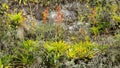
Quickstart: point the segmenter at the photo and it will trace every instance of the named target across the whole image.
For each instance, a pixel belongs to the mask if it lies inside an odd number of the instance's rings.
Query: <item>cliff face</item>
[[[105,0],[96,0],[98,1],[90,0],[38,0],[40,1],[34,0],[25,0],[27,1],[21,0],[22,1],[16,0],[0,0],[0,7],[5,7],[2,9],[0,8],[0,13],[3,14],[4,12],[5,11],[9,13],[17,13],[21,11],[22,11],[24,15],[26,15],[27,18],[32,18],[32,16],[39,25],[40,20],[41,21],[43,21],[43,13],[46,15],[44,11],[45,11],[46,8],[48,8],[47,12],[47,16],[45,16],[44,15],[44,20],[45,18],[47,22],[51,23],[55,23],[56,18],[61,15],[63,21],[62,21],[64,24],[68,29],[72,27],[72,30],[74,26],[75,27],[74,30],[78,31],[81,26],[86,28],[86,22],[89,25],[88,28],[91,27],[96,26],[94,27],[99,27],[100,32],[102,30],[104,30],[100,33],[103,33],[108,30],[113,30],[119,28],[119,21],[120,11],[119,7],[120,9],[119,3],[120,5],[120,1],[116,0],[109,0],[111,1]],[[62,9],[58,12],[61,14],[58,14],[57,7],[60,6],[61,8]],[[9,9],[6,10],[5,6],[9,6]],[[101,26],[100,28],[98,25],[99,23]],[[112,28],[115,26],[117,28]],[[108,26],[113,25],[110,27]],[[108,29],[105,28],[108,27]],[[108,24],[110,25],[105,25]]]
[[[118,0],[0,0],[0,68],[6,68],[11,65],[11,68],[17,68],[17,66],[26,66],[20,68],[42,68],[40,67],[47,68],[100,68],[120,68],[120,53],[119,55],[120,49],[119,44],[120,38],[120,1]]]

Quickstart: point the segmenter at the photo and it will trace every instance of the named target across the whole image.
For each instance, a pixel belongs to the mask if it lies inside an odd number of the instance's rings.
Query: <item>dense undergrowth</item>
[[[119,55],[120,49],[120,42],[119,44],[120,38],[120,1],[116,0],[111,0],[107,1],[103,0],[98,0],[94,1],[88,0],[52,0],[54,1],[48,0],[10,0],[12,1],[5,0],[1,0],[0,3],[0,68],[119,68],[120,66],[120,53]],[[66,8],[70,11],[74,11],[77,15],[75,20],[72,19],[66,20],[65,14],[61,12],[62,10],[62,5],[68,4],[73,2],[77,2],[81,5],[73,6],[69,8],[70,7]],[[79,21],[76,23],[80,24],[80,27],[76,27],[76,29],[71,31],[68,29],[68,25],[72,25],[76,21]],[[55,11],[56,12],[56,16],[52,22],[49,14],[51,11]],[[89,25],[86,27],[87,23]]]

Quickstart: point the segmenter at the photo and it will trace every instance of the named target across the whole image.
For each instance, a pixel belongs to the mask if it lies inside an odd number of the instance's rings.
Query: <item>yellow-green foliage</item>
[[[22,12],[18,12],[20,13],[8,14],[8,16],[11,22],[10,25],[11,27],[16,28],[19,26],[22,20]]]
[[[116,22],[120,22],[120,16],[116,14],[115,13],[113,17],[112,15],[113,20]]]
[[[99,29],[101,28],[97,27],[91,27],[90,30],[94,35],[98,35],[99,33]]]
[[[61,56],[66,53],[66,52],[69,48],[70,46],[66,43],[64,41],[60,41],[58,42],[49,42],[45,43],[45,46],[44,46],[47,50],[49,52],[53,52],[59,55],[60,56]]]
[[[36,49],[38,42],[36,41],[30,40],[25,41],[23,43],[23,47],[29,51],[32,51]]]
[[[45,52],[49,55],[46,56],[49,58],[46,58],[48,63],[52,65],[55,64],[56,66],[57,62],[60,62],[57,60],[61,59],[62,56],[66,57],[65,56],[65,55],[70,46],[66,43],[62,41],[58,41],[60,42],[46,42],[44,46],[47,51]]]
[[[15,56],[15,60],[16,59],[20,60],[18,61],[25,64],[29,64],[28,65],[34,62],[35,61],[34,54],[37,50],[37,43],[39,42],[31,40],[26,40],[28,41],[20,42],[17,44],[19,45],[17,49],[16,47],[14,50],[16,54]]]
[[[20,4],[25,4],[26,6],[27,0],[14,0]]]
[[[22,4],[27,5],[27,4],[29,1],[34,3],[38,3],[38,0],[14,0],[17,2],[21,5]]]
[[[95,50],[96,46],[96,45],[91,42],[87,41],[83,42],[81,41],[80,43],[74,44],[71,46],[67,54],[69,58],[76,58],[80,59],[89,58],[93,58],[95,54],[94,48]]]
[[[115,4],[111,6],[112,15],[112,19],[116,22],[120,22],[120,18],[119,14],[115,13],[118,11],[119,11],[119,7]]]
[[[3,9],[8,9],[10,7],[5,3],[3,3],[2,6]]]
[[[44,47],[47,49],[49,55],[50,54],[54,52],[54,55],[60,56],[59,57],[64,55],[67,56],[69,57],[67,58],[75,58],[73,59],[77,58],[82,59],[86,58],[90,58],[90,59],[94,57],[95,53],[96,53],[95,50],[97,47],[97,45],[89,41],[86,41],[82,42],[82,41],[79,43],[74,44],[70,45],[69,45],[66,43],[62,41],[58,41],[60,42],[50,42],[46,43]]]
[[[0,56],[0,68],[5,68],[9,66],[11,59],[12,61],[12,56],[7,54],[3,54],[1,55]]]
[[[18,12],[20,13],[8,14],[8,16],[12,22],[13,21],[15,23],[20,23],[20,22],[22,18],[22,12]]]

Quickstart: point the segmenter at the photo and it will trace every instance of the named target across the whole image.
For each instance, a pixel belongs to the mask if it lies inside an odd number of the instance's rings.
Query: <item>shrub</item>
[[[27,65],[29,65],[35,61],[35,52],[37,51],[38,43],[37,41],[30,40],[26,40],[28,41],[19,42],[17,47],[14,49],[15,53],[14,57],[17,61],[17,62]]]
[[[8,14],[9,19],[10,17],[11,22],[10,26],[14,28],[18,27],[20,25],[22,18],[22,12],[18,12],[20,13]]]
[[[60,41],[58,42],[46,42],[44,46],[47,51],[47,55],[48,53],[47,57],[49,57],[45,59],[47,59],[47,63],[48,61],[50,65],[56,64],[55,65],[59,62],[60,58],[62,62],[62,59],[63,55],[65,59],[65,57],[66,53],[70,46],[66,43],[64,41]]]
[[[87,41],[83,42],[82,41],[79,43],[73,44],[69,50],[67,54],[69,58],[80,59],[86,59],[86,58],[90,59],[94,57],[96,53],[95,50],[96,48],[97,50],[97,45],[91,42]]]
[[[3,67],[7,68],[5,67],[10,67],[10,63],[12,60],[12,55],[2,53],[1,51],[0,53],[0,68],[5,68]]]
[[[44,62],[48,65],[46,66],[53,65],[60,65],[58,64],[62,62],[60,61],[71,59],[76,60],[74,59],[81,60],[89,60],[93,58],[94,58],[94,56],[99,52],[103,52],[100,50],[104,50],[106,48],[103,46],[99,46],[96,44],[90,41],[86,40],[87,41],[82,41],[78,43],[74,44],[71,44],[71,45],[67,43],[62,41],[56,42],[46,42],[44,46],[44,47],[46,50],[44,55],[47,57],[44,59]],[[65,59],[62,58],[63,56],[64,58]]]

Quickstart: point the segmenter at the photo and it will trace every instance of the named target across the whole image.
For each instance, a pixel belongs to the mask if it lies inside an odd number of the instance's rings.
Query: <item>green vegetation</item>
[[[97,0],[93,1],[89,0],[39,0],[13,0],[9,1],[5,0],[1,0],[0,3],[0,68],[119,68],[120,66],[120,42],[119,44],[120,38],[120,2],[116,0]]]
[[[18,13],[12,14],[8,14],[8,18],[9,17],[11,22],[10,26],[14,28],[16,27],[17,29],[18,25],[19,27],[22,19],[22,13],[20,12]]]

